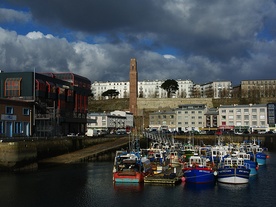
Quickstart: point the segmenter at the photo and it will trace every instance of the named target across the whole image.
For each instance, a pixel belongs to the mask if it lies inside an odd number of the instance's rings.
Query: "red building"
[[[86,130],[86,120],[88,101],[88,97],[91,93],[91,88],[90,90],[91,82],[87,78],[71,73],[41,73],[27,72],[7,73],[0,73],[0,98],[8,100],[21,100],[22,103],[25,102],[31,103],[32,115],[31,113],[29,133],[23,134],[27,136],[31,135],[36,136],[56,136],[65,135],[69,133],[77,133],[84,134]],[[12,128],[14,122],[10,128],[7,128],[7,122],[2,120],[5,129],[2,133],[3,135],[7,135],[8,131],[14,132]]]

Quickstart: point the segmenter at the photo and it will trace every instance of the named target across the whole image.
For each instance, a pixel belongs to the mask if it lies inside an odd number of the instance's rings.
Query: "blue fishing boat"
[[[218,170],[217,181],[222,183],[233,184],[245,184],[249,182],[250,171],[249,166],[244,163],[244,159],[243,158],[235,157],[227,157],[223,159],[223,160],[218,166]]]
[[[267,158],[269,158],[269,156],[265,153],[264,152],[263,148],[258,144],[257,144],[255,139],[254,138],[253,143],[250,143],[245,146],[246,150],[246,152],[250,153],[251,155],[251,157],[254,161],[255,159],[258,164],[259,165],[265,165],[266,163]]]
[[[207,161],[206,157],[201,156],[197,155],[194,155],[189,158],[189,162],[188,163],[184,163],[184,166],[182,170],[184,178],[185,178],[185,182],[190,183],[199,183],[197,184],[204,183],[210,183],[215,181],[215,177],[213,167],[212,169],[212,164]]]
[[[257,175],[258,173],[259,166],[255,159],[252,160],[252,158],[250,154],[245,152],[237,152],[237,157],[245,159],[244,160],[244,162],[247,167],[248,165],[248,167],[250,170],[250,176]]]

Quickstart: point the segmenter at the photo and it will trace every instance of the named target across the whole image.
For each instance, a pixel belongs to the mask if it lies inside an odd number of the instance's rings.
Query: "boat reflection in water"
[[[183,182],[183,184],[181,184],[185,187],[183,188],[194,191],[200,191],[205,190],[214,189],[214,188],[216,185],[216,183],[214,182],[201,184],[199,185],[196,183]]]
[[[143,191],[144,187],[144,184],[142,183],[114,183],[114,190],[120,192],[127,192],[131,193],[135,192],[139,192]]]

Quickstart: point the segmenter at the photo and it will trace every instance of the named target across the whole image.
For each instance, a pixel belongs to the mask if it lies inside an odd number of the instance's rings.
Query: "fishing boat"
[[[158,148],[151,148],[146,150],[147,151],[146,155],[147,157],[150,161],[153,174],[159,174],[165,171],[169,168],[170,161],[167,157],[166,155],[167,153],[166,151]]]
[[[245,184],[249,182],[250,170],[248,165],[244,163],[244,159],[243,158],[235,157],[231,157],[231,156],[223,159],[221,163],[218,166],[218,170],[217,181],[221,183],[234,184]]]
[[[250,171],[250,176],[257,175],[258,173],[259,166],[255,159],[253,157],[253,161],[251,155],[249,153],[243,152],[237,152],[237,156],[240,158],[243,158],[244,160],[245,165],[247,165],[249,167]]]
[[[256,159],[256,161],[258,164],[259,165],[265,165],[266,163],[267,158],[269,158],[269,156],[265,153],[264,152],[263,148],[258,144],[257,144],[255,139],[254,138],[253,143],[248,143],[250,144],[245,145],[246,151],[247,152],[251,154],[251,158],[254,159]]]
[[[141,157],[139,152],[138,152],[116,151],[116,154],[114,162],[113,173],[113,181],[117,183],[140,183],[144,182],[144,177],[150,173],[151,173],[151,169],[150,160],[145,157]]]
[[[186,164],[185,162],[182,170],[184,178],[187,183],[196,183],[200,184],[201,183],[209,183],[214,182],[215,178],[215,172],[212,167],[213,167],[211,163],[206,159],[207,158],[202,156],[196,155],[194,155],[189,158],[189,162]]]
[[[172,151],[170,151],[169,154],[167,158],[168,158],[170,162],[170,166],[172,167],[176,167],[181,165],[180,158],[178,151],[174,150]]]

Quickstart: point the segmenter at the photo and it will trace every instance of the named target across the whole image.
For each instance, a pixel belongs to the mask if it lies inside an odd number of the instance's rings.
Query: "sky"
[[[138,69],[138,80],[161,80],[172,79],[191,80],[196,84],[202,84],[215,81],[231,81],[233,86],[238,85],[243,80],[276,79],[276,0],[138,0],[34,0],[1,0],[0,5],[0,70],[7,72],[35,71],[40,72],[71,72],[88,78],[91,82],[98,81],[129,81],[130,58],[136,58]]]

